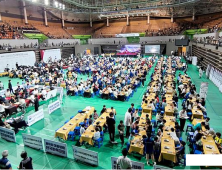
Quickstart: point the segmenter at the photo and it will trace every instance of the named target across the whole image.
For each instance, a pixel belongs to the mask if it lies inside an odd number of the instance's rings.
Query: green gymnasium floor
[[[23,150],[27,151],[29,156],[33,157],[33,163],[34,169],[111,169],[111,156],[117,157],[121,155],[121,145],[116,131],[116,140],[120,144],[112,146],[109,142],[109,134],[106,132],[105,137],[102,147],[98,149],[88,145],[86,148],[95,151],[99,153],[99,167],[94,167],[84,164],[75,162],[73,159],[72,145],[78,145],[77,141],[67,141],[68,149],[68,158],[63,158],[49,154],[33,149],[26,147],[24,147],[21,135],[23,133],[25,133],[41,137],[43,138],[58,141],[54,138],[55,130],[58,128],[67,120],[72,116],[77,114],[77,111],[86,107],[87,106],[93,106],[99,113],[103,105],[106,105],[108,109],[112,106],[116,109],[117,113],[116,119],[118,124],[120,120],[124,120],[124,116],[126,111],[130,106],[131,102],[135,104],[135,107],[139,107],[141,102],[142,96],[146,89],[141,86],[134,95],[128,102],[124,102],[109,100],[105,100],[98,98],[86,98],[79,96],[64,96],[62,108],[54,112],[50,115],[47,114],[47,105],[53,101],[45,102],[40,103],[43,108],[45,112],[45,119],[40,121],[23,131],[22,130],[16,135],[17,143],[13,143],[0,139],[0,152],[6,149],[9,150],[9,156],[8,158],[12,164],[14,170],[16,169],[21,159],[20,154]],[[217,131],[222,132],[222,126],[220,126],[222,119],[222,112],[220,112],[220,104],[222,104],[222,95],[219,91],[217,87],[209,80],[204,77],[201,79],[199,79],[197,69],[195,66],[189,65],[187,73],[191,77],[193,82],[196,84],[198,91],[200,86],[201,81],[205,81],[209,83],[208,95],[206,104],[208,116],[211,118],[210,125]],[[152,167],[147,165],[145,158],[139,159],[138,157],[131,155],[128,157],[135,161],[140,161],[145,163],[145,169],[152,169]],[[199,169],[199,167],[185,167],[179,166],[173,168],[177,169]],[[4,84],[6,88],[9,77],[4,77],[0,79]],[[21,79],[11,79],[14,86],[17,82],[21,82]],[[150,80],[149,75],[155,70],[152,68],[147,77],[146,85]],[[28,108],[29,111],[26,116],[34,112],[32,107]],[[186,144],[186,153],[189,153],[189,148]],[[181,99],[178,107],[181,109]],[[183,133],[183,139],[186,139],[186,135]],[[80,77],[86,78],[86,76],[82,76]],[[125,137],[125,143],[127,140]],[[179,73],[177,71],[177,76]],[[81,146],[84,148],[86,146]],[[53,99],[54,101],[57,99]]]

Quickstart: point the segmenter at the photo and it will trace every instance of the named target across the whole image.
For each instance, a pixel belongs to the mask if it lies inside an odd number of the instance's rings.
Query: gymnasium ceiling
[[[126,16],[126,15],[135,16],[143,16],[149,14],[156,17],[169,17],[173,15],[175,17],[181,17],[192,16],[193,14],[198,15],[220,12],[222,11],[222,0],[29,0],[25,0],[26,2],[34,4],[43,6],[49,10],[53,13],[57,13],[62,9],[66,15],[80,14],[84,19],[86,15],[88,19],[90,14],[94,20],[99,20],[108,17],[112,18]],[[47,1],[47,5],[44,3]]]

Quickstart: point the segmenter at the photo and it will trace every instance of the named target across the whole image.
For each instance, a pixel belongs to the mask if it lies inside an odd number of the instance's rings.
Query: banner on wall
[[[0,127],[0,134],[1,138],[11,142],[16,142],[16,139],[14,130],[9,129],[2,127]]]
[[[48,113],[50,114],[56,110],[61,107],[60,101],[58,100],[48,105]]]
[[[59,49],[52,49],[48,50],[40,50],[41,60],[42,60],[46,63],[47,63],[51,60],[53,62],[59,60],[61,60],[61,50]]]
[[[36,61],[36,59],[34,51],[26,51],[28,52],[24,52],[8,53],[0,54],[0,62],[1,60],[0,68],[0,72],[4,72],[4,70],[7,66],[7,64],[9,69],[16,68],[16,63],[18,63],[18,65],[34,66],[34,65]]]
[[[132,168],[130,169],[144,169],[144,164],[140,162],[131,161],[132,163]],[[121,169],[119,165],[117,165],[117,159],[119,158],[115,157],[111,157],[112,169]]]
[[[37,122],[38,121],[44,118],[44,114],[43,109],[40,110],[28,116],[28,125],[30,126]]]
[[[62,156],[63,157],[67,157],[67,144],[59,142],[52,141],[50,140],[44,139],[45,152],[50,153],[54,155]]]
[[[78,147],[72,145],[73,151],[73,155],[75,160],[76,160],[90,164],[96,166],[98,166],[98,153],[90,150],[85,149]]]
[[[200,98],[202,98],[206,99],[208,90],[208,83],[206,82],[201,82],[200,91]]]
[[[43,146],[42,139],[43,138],[35,136],[26,134],[23,133],[22,136],[24,145],[38,150],[43,150]]]

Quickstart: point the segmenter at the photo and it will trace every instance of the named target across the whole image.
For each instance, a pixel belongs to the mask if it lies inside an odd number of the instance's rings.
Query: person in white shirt
[[[80,131],[80,135],[82,135],[85,131],[84,125],[85,124],[81,125]]]
[[[132,164],[131,160],[127,157],[127,154],[128,152],[126,148],[125,147],[122,151],[122,155],[124,156],[119,156],[117,160],[117,165],[121,166],[120,167],[120,169],[131,169],[132,168]]]
[[[3,104],[5,103],[0,103],[0,114],[5,114],[5,108],[6,108],[8,107]]]
[[[4,86],[2,82],[0,80],[0,90],[5,88],[4,87]]]
[[[10,90],[8,88],[7,91],[5,93],[5,97],[10,97],[11,95]]]
[[[37,95],[38,93],[38,89],[36,87],[33,92],[33,95]]]
[[[45,99],[47,95],[47,91],[45,89],[44,87],[41,93],[42,93],[42,99],[44,100]]]
[[[130,107],[127,112],[126,111],[125,116],[124,123],[126,127],[126,138],[128,138],[130,134],[131,118],[132,120],[131,115],[132,110]]]
[[[34,103],[35,97],[33,94],[30,96],[30,99],[31,103]]]
[[[100,133],[99,128],[94,129],[96,130],[96,134],[95,132],[93,138],[95,140],[98,140],[100,137]]]
[[[154,109],[155,111],[155,107],[152,101],[150,101],[150,104],[146,107],[151,107],[153,111]]]
[[[179,138],[177,136],[175,132],[174,128],[171,128],[171,130],[170,135],[173,140],[174,140],[175,144],[176,145],[180,144]]]

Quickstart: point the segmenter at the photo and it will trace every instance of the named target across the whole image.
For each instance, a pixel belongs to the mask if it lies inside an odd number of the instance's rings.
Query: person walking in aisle
[[[8,87],[8,88],[10,91],[10,93],[14,93],[13,90],[11,82],[11,80],[9,80]]]
[[[124,142],[124,131],[125,127],[122,120],[121,120],[119,125],[118,126],[119,135],[121,142],[123,148]]]
[[[21,158],[23,158],[23,159],[20,163],[18,169],[22,169],[20,170],[27,169],[32,170],[33,168],[32,162],[32,158],[27,156],[27,152],[25,151],[24,150],[21,154]]]
[[[183,132],[184,131],[184,127],[186,122],[187,114],[185,106],[179,113],[180,123],[180,131]]]
[[[203,74],[203,71],[201,66],[200,65],[199,72],[199,78],[202,78]]]

